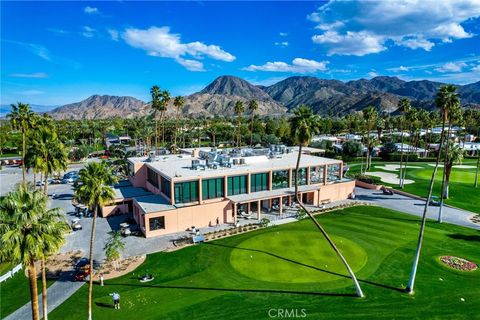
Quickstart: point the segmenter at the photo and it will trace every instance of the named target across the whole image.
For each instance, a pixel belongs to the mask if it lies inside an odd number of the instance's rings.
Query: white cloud
[[[187,70],[192,71],[202,72],[205,71],[204,67],[202,62],[195,60],[179,58],[177,58],[176,61],[187,69]]]
[[[63,29],[55,28],[47,28],[47,30],[53,33],[59,34],[60,35],[64,35],[69,33],[69,32]]]
[[[207,45],[198,41],[187,43],[182,43],[179,34],[170,33],[169,27],[151,27],[145,30],[133,28],[126,29],[121,35],[127,44],[133,47],[145,50],[148,55],[158,57],[171,58],[186,68],[191,71],[204,71],[203,63],[197,60],[207,57],[217,60],[231,62],[237,58],[216,45]],[[185,56],[189,56],[194,59],[186,59]]]
[[[480,64],[475,66],[470,70],[473,72],[480,72]]]
[[[119,39],[119,32],[117,30],[113,29],[107,29],[107,33],[108,32],[110,36],[113,41],[118,41]]]
[[[398,45],[410,48],[411,49],[418,49],[420,48],[425,50],[426,51],[430,51],[431,49],[435,44],[431,41],[420,38],[410,38],[408,39],[402,39],[395,42]]]
[[[251,65],[247,67],[243,68],[243,70],[252,71],[282,72],[305,73],[312,73],[327,70],[328,61],[323,61],[319,62],[314,60],[310,60],[301,58],[294,58],[291,64],[279,61],[272,62],[268,62],[263,65]]]
[[[379,76],[379,75],[378,73],[374,71],[371,71],[367,73],[367,77],[368,76],[372,78]]]
[[[312,39],[314,43],[323,44],[327,45],[329,48],[326,55],[332,55],[336,54],[341,55],[351,55],[362,56],[366,54],[380,52],[386,49],[383,45],[383,38],[363,31],[357,32],[346,31],[348,32],[343,36],[335,31],[327,31],[320,35],[314,35]]]
[[[25,78],[47,78],[48,76],[49,75],[43,72],[37,72],[35,73],[14,73],[9,75],[10,77]]]
[[[279,32],[279,35],[283,37],[284,37],[288,36],[288,33],[283,32]]]
[[[88,26],[84,26],[83,25],[82,30],[81,34],[85,37],[88,38],[90,38],[94,37],[96,33],[96,29],[92,28]]]
[[[84,8],[84,12],[88,14],[98,14],[99,12],[98,8],[94,7],[92,7],[88,6]]]
[[[468,38],[474,36],[463,29],[462,23],[472,19],[480,17],[480,0],[444,0],[440,1],[426,0],[368,1],[357,2],[337,0],[331,0],[306,17],[317,24],[316,29],[323,32],[312,37],[313,41],[327,47],[329,54],[360,55],[379,52],[387,49],[390,44],[415,49],[430,50],[439,42],[450,42],[456,39]]]
[[[411,69],[408,67],[406,67],[402,65],[401,66],[393,68],[386,69],[389,71],[397,72],[408,71]]]
[[[449,72],[461,72],[463,68],[467,66],[467,64],[463,62],[449,62],[437,68],[435,68],[435,71],[442,72],[442,73]]]
[[[289,44],[289,42],[285,41],[281,42],[275,42],[273,43],[277,46],[283,47],[287,47]]]

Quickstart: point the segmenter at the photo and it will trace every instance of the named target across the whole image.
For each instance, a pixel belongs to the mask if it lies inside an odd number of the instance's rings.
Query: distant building
[[[108,133],[105,139],[105,140],[106,147],[108,148],[112,145],[129,144],[132,139],[127,135],[115,135]]]
[[[395,144],[397,148],[397,152],[399,153],[404,152],[402,153],[416,154],[420,157],[425,157],[427,152],[426,149],[418,147],[413,146],[405,143],[401,144],[402,143],[395,143]]]
[[[298,151],[284,146],[274,146],[269,149],[247,149],[213,150],[208,148],[192,149],[190,154],[184,149],[182,154],[151,157],[129,158],[128,163],[130,184],[115,189],[116,195],[115,203],[102,208],[102,216],[120,212],[132,212],[144,235],[148,237],[184,231],[194,226],[200,228],[219,223],[236,224],[239,219],[254,219],[259,220],[267,213],[274,211],[281,217],[288,206],[294,206],[294,180]],[[303,203],[319,207],[322,202],[346,199],[352,194],[355,182],[343,177],[343,161],[304,154],[301,158],[299,174],[299,191]]]

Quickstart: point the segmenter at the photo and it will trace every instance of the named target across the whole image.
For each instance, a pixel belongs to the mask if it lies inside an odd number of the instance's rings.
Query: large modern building
[[[263,214],[275,213],[281,218],[285,208],[295,206],[294,191],[294,180],[298,151],[284,146],[274,146],[269,149],[214,150],[208,149],[196,149],[184,150],[180,155],[153,156],[128,159],[130,183],[115,186],[116,198],[114,205],[104,207],[102,211],[103,216],[115,213],[131,212],[146,237],[154,236],[187,230],[193,226],[199,228],[220,223],[237,223],[239,218],[261,219]],[[326,202],[349,198],[354,191],[354,181],[343,178],[343,161],[302,154],[299,173],[299,189],[302,201],[308,205],[318,206]]]

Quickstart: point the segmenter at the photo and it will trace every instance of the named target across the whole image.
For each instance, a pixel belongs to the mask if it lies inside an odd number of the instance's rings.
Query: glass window
[[[340,164],[334,164],[332,165],[328,165],[327,168],[327,180],[328,182],[340,180]]]
[[[128,175],[133,177],[135,174],[134,168],[134,164],[130,162],[128,162]]]
[[[276,189],[285,188],[289,187],[288,178],[289,174],[288,170],[284,170],[280,171],[273,171],[272,174],[272,189]]]
[[[224,196],[224,189],[223,178],[212,178],[214,179],[210,179],[202,180],[202,199],[204,200],[209,199],[220,198]]]
[[[150,182],[154,187],[158,188],[158,177],[157,173],[153,170],[147,167],[147,178],[148,182]]]
[[[247,193],[247,176],[245,175],[241,175],[243,176],[238,176],[228,177],[228,195],[234,195]]]
[[[161,177],[161,192],[166,196],[169,198],[171,197],[171,184],[170,180],[167,179],[162,176]]]
[[[198,181],[189,181],[187,182],[174,183],[175,200],[175,203],[187,203],[191,202],[198,201]]]
[[[258,174],[251,174],[251,179],[250,183],[251,187],[251,192],[255,192],[268,190],[268,179],[269,174],[267,173],[260,173]]]
[[[310,170],[310,183],[312,184],[323,183],[324,181],[324,166],[320,166],[316,167],[311,167]]]
[[[151,218],[149,220],[149,227],[150,231],[162,229],[165,229],[165,217],[163,216],[159,217]]]
[[[307,182],[307,169],[305,168],[299,168],[298,173],[299,171],[298,184],[299,185],[305,185]],[[292,171],[292,187],[295,183],[296,170],[294,168]]]

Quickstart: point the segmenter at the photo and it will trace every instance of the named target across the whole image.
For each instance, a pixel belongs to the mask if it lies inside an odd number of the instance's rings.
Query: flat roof
[[[135,198],[135,200],[145,213],[150,213],[171,210],[176,209],[176,207],[170,204],[166,199],[159,195],[151,194],[151,195],[139,197]]]
[[[138,187],[134,187],[130,185],[131,186],[115,186],[113,187],[115,194],[115,199],[123,199],[140,197],[154,194],[142,188]]]
[[[146,162],[147,157],[128,158],[133,162],[143,162],[149,167],[167,177],[172,178],[177,181],[200,178],[215,177],[230,175],[237,175],[249,173],[262,172],[273,170],[284,170],[296,167],[298,152],[293,152],[271,159],[266,156],[257,156],[257,161],[248,162],[255,157],[245,157],[247,164],[234,165],[230,168],[226,167],[218,167],[217,169],[191,170],[191,163],[193,158],[180,155],[172,155],[160,156],[158,160],[153,162]],[[315,166],[321,166],[327,164],[337,164],[343,162],[339,160],[303,154],[302,154],[300,163],[300,167]]]

